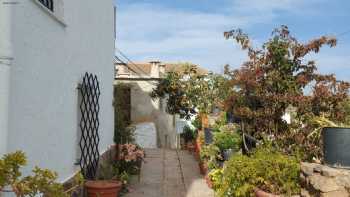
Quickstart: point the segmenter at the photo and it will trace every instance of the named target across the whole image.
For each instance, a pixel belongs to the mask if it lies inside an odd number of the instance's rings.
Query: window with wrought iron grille
[[[54,4],[53,0],[38,0],[39,2],[47,8],[52,11],[54,11]]]

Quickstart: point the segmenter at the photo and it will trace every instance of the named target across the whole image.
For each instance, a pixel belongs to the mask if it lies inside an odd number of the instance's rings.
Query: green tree
[[[228,79],[221,75],[210,73],[204,75],[198,73],[198,68],[193,65],[188,64],[182,65],[185,68],[183,72],[171,72],[167,73],[166,77],[159,82],[156,88],[154,88],[151,94],[152,98],[167,98],[167,112],[171,114],[178,114],[182,117],[188,118],[193,115],[199,112],[204,113],[210,113],[214,107],[220,107],[230,91]]]

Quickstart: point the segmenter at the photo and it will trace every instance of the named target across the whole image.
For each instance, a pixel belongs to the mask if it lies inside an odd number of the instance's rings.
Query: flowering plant
[[[120,154],[119,155],[119,160],[123,160],[127,162],[136,162],[144,159],[144,151],[138,146],[134,144],[123,144],[119,145]]]

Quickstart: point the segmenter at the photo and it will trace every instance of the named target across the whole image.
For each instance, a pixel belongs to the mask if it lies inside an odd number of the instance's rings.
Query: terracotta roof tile
[[[137,74],[142,75],[150,75],[151,73],[151,63],[139,62],[141,63],[136,62],[133,64],[127,64],[127,65],[131,71],[132,72],[134,73],[137,72]],[[179,63],[162,63],[161,61],[160,65],[165,65],[165,72],[173,72],[171,71],[178,72],[182,72],[185,70],[185,66],[183,64]],[[200,67],[201,66],[197,66],[198,68],[198,73],[201,74],[208,74],[208,70],[205,69]],[[134,71],[136,72],[133,72]]]

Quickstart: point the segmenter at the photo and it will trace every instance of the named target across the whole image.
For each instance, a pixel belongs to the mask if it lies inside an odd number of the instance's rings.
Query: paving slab
[[[145,162],[142,167],[140,177],[140,181],[130,185],[131,191],[124,196],[128,197],[214,197],[214,193],[206,184],[199,171],[198,165],[193,156],[186,151],[163,149],[145,149],[146,155]]]

